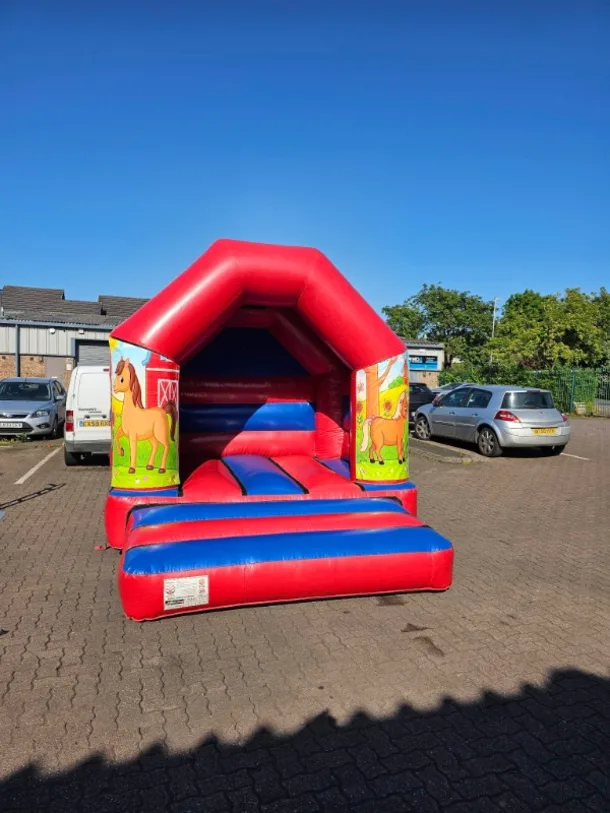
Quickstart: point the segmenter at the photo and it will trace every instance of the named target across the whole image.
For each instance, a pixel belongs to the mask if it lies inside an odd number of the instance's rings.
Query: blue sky
[[[589,291],[610,282],[610,6],[602,0],[483,2],[428,0],[393,2],[205,2],[48,2],[5,0],[0,8],[0,282],[64,287],[69,298],[93,298],[100,293],[151,296],[221,236],[319,247],[377,308],[402,301],[426,282],[471,290],[489,298],[529,287],[551,292],[576,284]]]

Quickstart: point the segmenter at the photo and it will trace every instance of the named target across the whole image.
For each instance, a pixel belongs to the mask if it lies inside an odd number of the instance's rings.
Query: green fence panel
[[[597,388],[595,402],[595,414],[604,417],[610,418],[610,368],[597,369]]]

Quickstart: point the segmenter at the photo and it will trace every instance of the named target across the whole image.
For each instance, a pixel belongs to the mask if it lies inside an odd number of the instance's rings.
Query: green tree
[[[604,342],[604,332],[600,323],[600,304],[597,297],[586,294],[576,288],[569,288],[563,294],[543,295],[531,290],[512,295],[507,299],[494,339],[490,344],[490,351],[498,362],[541,369],[562,365],[575,366],[594,366],[603,362],[607,348]]]
[[[414,339],[423,338],[425,320],[421,312],[416,308],[406,302],[402,305],[389,306],[382,309],[388,324],[392,329],[398,335],[404,338],[410,338]]]
[[[597,310],[597,323],[601,331],[601,348],[602,356],[601,363],[605,366],[610,366],[610,293],[606,288],[602,287],[599,292],[593,297]]]
[[[402,304],[383,308],[383,312],[390,327],[403,338],[425,338],[444,343],[447,363],[457,356],[465,360],[474,360],[480,358],[491,335],[493,304],[470,292],[444,288],[440,285],[423,285],[420,291]]]
[[[603,332],[600,323],[600,305],[595,296],[583,293],[579,288],[567,288],[562,301],[565,315],[565,327],[562,342],[569,347],[571,352],[571,363],[576,366],[597,366],[604,360],[605,350]]]
[[[528,288],[526,291],[509,296],[504,305],[501,318],[498,322],[494,339],[490,343],[490,354],[497,363],[535,367],[546,366],[557,334],[556,314],[554,308],[554,298],[542,295]]]

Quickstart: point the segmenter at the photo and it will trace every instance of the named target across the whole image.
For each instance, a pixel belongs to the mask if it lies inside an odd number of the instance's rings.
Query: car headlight
[[[40,409],[42,410],[38,410],[31,414],[32,419],[33,418],[39,418],[46,417],[50,415],[50,410],[48,409]]]

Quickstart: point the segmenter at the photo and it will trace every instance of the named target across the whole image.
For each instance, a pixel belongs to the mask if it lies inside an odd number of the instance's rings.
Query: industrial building
[[[414,382],[424,383],[431,387],[436,387],[439,383],[439,373],[444,369],[445,361],[445,347],[443,343],[425,339],[413,339],[401,337],[408,348],[410,380]]]
[[[6,285],[0,289],[0,379],[7,376],[56,376],[67,386],[73,367],[77,364],[105,364],[109,362],[108,336],[112,329],[140,307],[147,299],[105,295],[100,295],[96,301],[87,301],[66,299],[64,290]],[[437,386],[439,373],[444,367],[444,344],[429,340],[404,338],[409,350],[410,379]]]
[[[67,386],[73,367],[77,364],[109,364],[108,336],[114,327],[138,309],[147,300],[127,297],[100,295],[96,301],[83,301],[66,299],[64,290],[5,285],[0,291],[0,378],[17,375],[26,376],[55,376]]]

